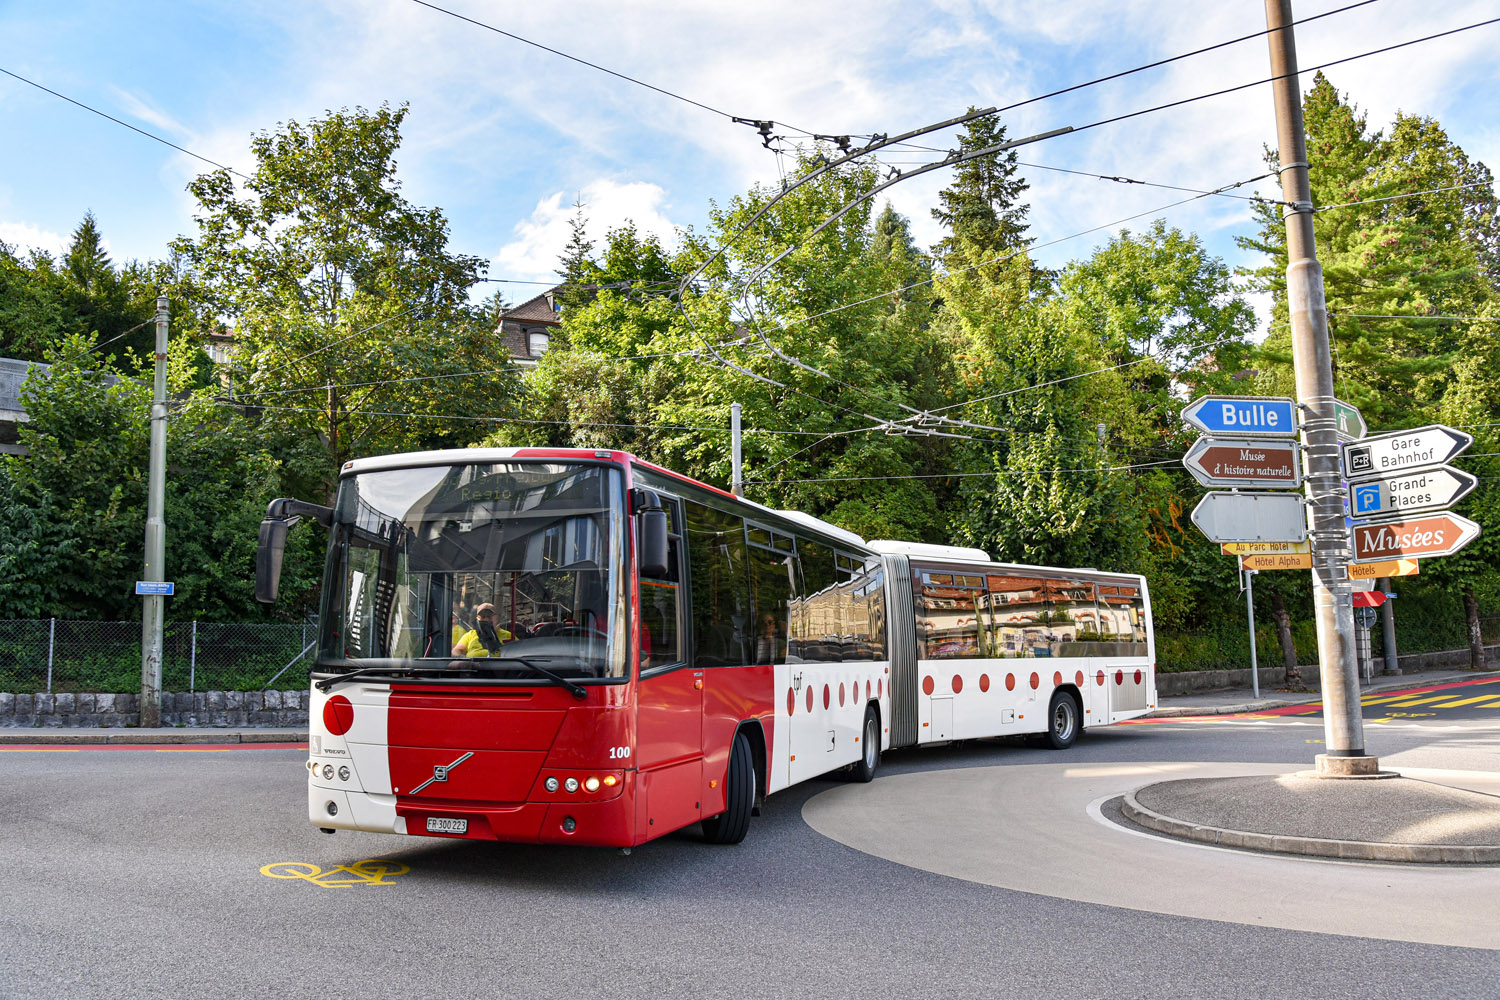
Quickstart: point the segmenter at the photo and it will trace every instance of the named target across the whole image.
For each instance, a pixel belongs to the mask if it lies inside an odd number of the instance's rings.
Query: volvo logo
[[[467,752],[448,765],[434,766],[433,776],[409,793],[413,795],[417,794],[434,782],[446,782],[450,771],[474,755],[473,752]]]

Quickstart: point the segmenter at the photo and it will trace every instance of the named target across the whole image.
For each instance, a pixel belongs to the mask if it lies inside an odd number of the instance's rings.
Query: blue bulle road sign
[[[135,595],[149,595],[170,596],[174,595],[175,583],[167,581],[135,581]]]
[[[1242,397],[1209,395],[1194,399],[1182,412],[1182,420],[1207,433],[1243,436],[1295,437],[1297,433],[1295,402],[1291,399],[1282,397]]]

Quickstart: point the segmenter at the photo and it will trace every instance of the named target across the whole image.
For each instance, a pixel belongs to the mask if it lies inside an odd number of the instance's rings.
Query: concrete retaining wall
[[[1157,672],[1158,694],[1163,697],[1200,692],[1251,687],[1251,671],[1247,669],[1168,672]],[[1470,658],[1469,649],[1398,655],[1398,663],[1403,674],[1468,667]],[[1261,667],[1258,672],[1262,691],[1273,690],[1285,684],[1285,670],[1281,667]],[[1320,685],[1318,664],[1300,665],[1303,685],[1315,689]],[[1500,645],[1486,646],[1486,662],[1491,665],[1500,665]],[[1384,661],[1378,658],[1375,665],[1378,674],[1383,671]]]
[[[169,727],[308,727],[308,690],[295,691],[240,692],[236,691],[164,692],[162,696],[162,725]],[[0,693],[0,728],[40,727],[45,728],[76,727],[118,728],[139,725],[139,695],[79,693],[33,694]]]

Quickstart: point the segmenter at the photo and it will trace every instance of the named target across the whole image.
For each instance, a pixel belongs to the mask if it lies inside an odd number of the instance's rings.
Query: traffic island
[[[1500,864],[1500,796],[1409,778],[1389,771],[1341,779],[1309,771],[1291,774],[1173,780],[1146,785],[1125,795],[1121,810],[1130,821],[1164,835],[1226,847],[1293,855],[1404,863]]]

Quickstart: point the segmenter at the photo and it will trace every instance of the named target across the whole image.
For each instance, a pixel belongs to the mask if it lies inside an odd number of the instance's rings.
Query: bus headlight
[[[578,790],[579,784],[578,780],[573,777],[568,777],[563,785],[568,793],[573,793]]]
[[[544,786],[548,792],[556,792],[559,787],[559,780],[555,777],[548,777],[545,782]]]

